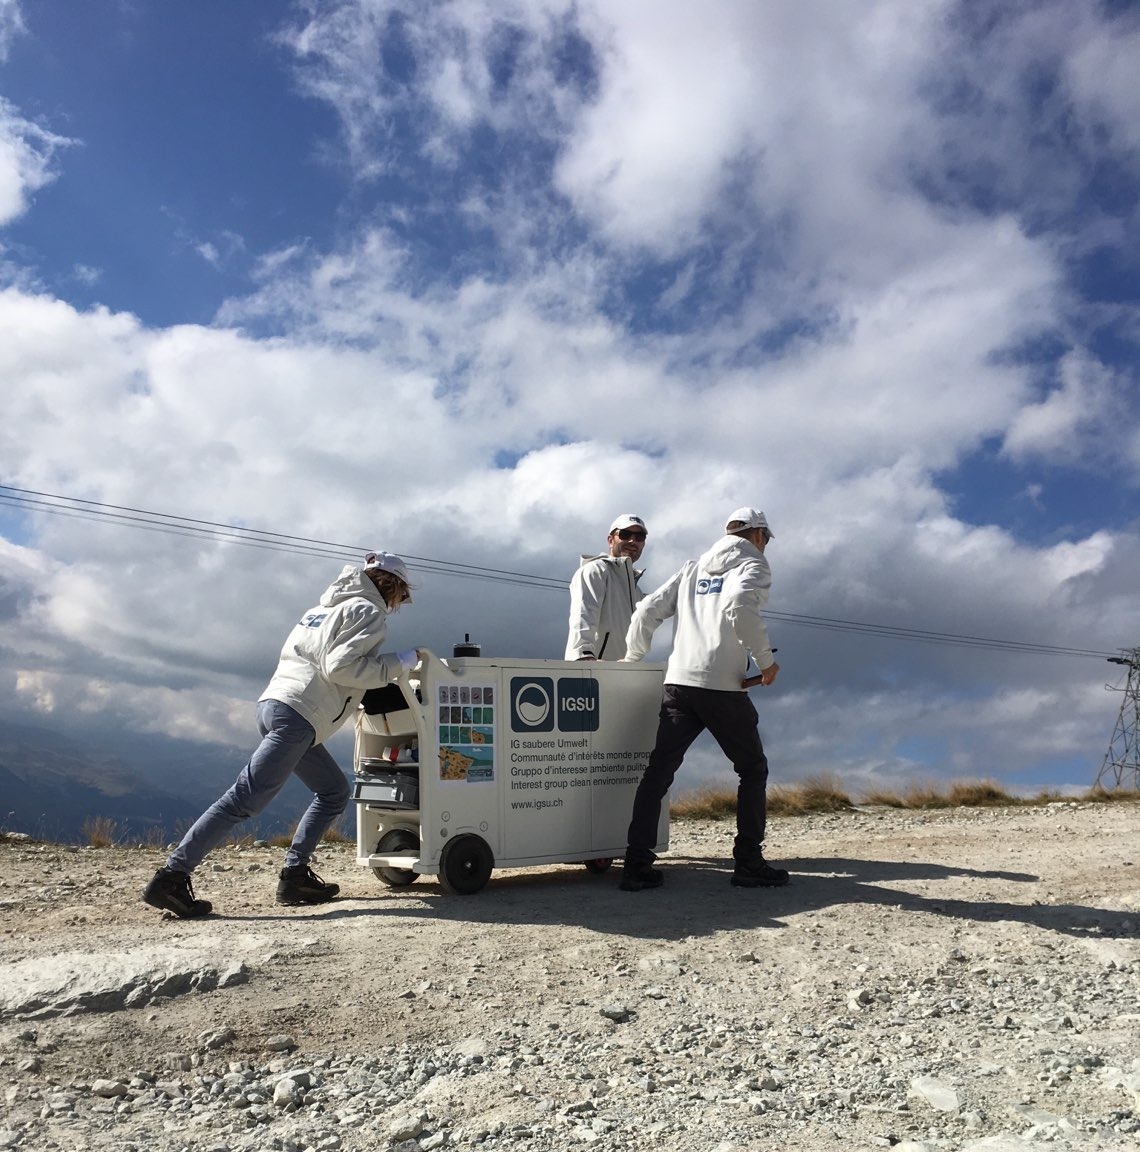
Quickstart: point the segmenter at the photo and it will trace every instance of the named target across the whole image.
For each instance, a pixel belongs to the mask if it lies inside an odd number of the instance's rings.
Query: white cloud
[[[56,151],[74,142],[51,132],[24,118],[11,102],[0,96],[0,228],[20,216],[27,208],[30,196],[54,178],[52,163]],[[12,42],[26,31],[19,0],[0,0],[0,65],[7,60]]]
[[[14,220],[27,209],[30,197],[54,178],[53,162],[55,151],[74,142],[50,132],[24,118],[10,102],[0,97],[0,227]]]
[[[414,116],[422,154],[442,163],[452,163],[463,133],[480,121],[500,129],[556,126],[578,103],[573,91],[556,76],[549,53],[551,43],[557,44],[561,26],[572,18],[573,6],[565,0],[507,0],[494,4],[443,4],[426,9],[412,0],[349,0],[307,13],[307,19],[280,36],[302,64],[297,76],[304,91],[329,103],[340,117],[353,166],[363,175],[372,176],[403,162],[393,139],[392,120],[401,115]],[[510,93],[497,92],[489,63],[509,47],[513,61]],[[388,67],[386,52],[405,57]]]
[[[1140,50],[1140,23],[1131,12],[1118,17],[1114,22],[1092,30],[1066,61],[1067,76],[1078,105],[1093,123],[1106,126],[1117,140],[1122,152],[1133,152],[1133,161],[1140,160],[1140,86],[1136,81]]]
[[[1039,454],[1057,461],[1073,462],[1091,453],[1115,457],[1119,426],[1127,427],[1127,409],[1120,391],[1121,385],[1112,372],[1083,352],[1072,352],[1061,361],[1059,383],[1040,402],[1028,404],[1017,412],[1004,436],[1004,451],[1016,460]]]
[[[602,49],[601,92],[579,121],[558,165],[558,183],[613,239],[669,253],[696,240],[734,186],[744,185],[748,207],[730,222],[777,234],[791,227],[797,244],[846,247],[847,221],[872,200],[897,199],[898,191],[888,182],[885,163],[922,106],[914,91],[937,28],[940,6],[831,8],[824,22],[814,6],[717,5],[709,10],[682,3],[585,6],[584,23]],[[863,220],[873,228],[875,213]]]
[[[0,64],[7,59],[11,44],[16,37],[25,31],[19,0],[0,0]]]
[[[446,218],[481,222],[498,244],[490,258],[436,268],[422,261],[408,204],[344,219],[343,238],[328,251],[304,241],[257,258],[257,291],[227,302],[212,324],[150,328],[128,312],[77,307],[15,287],[0,293],[0,378],[10,382],[0,444],[7,484],[226,523],[568,579],[579,552],[599,548],[612,515],[633,508],[650,521],[649,584],[710,544],[730,507],[757,503],[773,520],[774,610],[1110,650],[1140,628],[1135,531],[1105,529],[1040,543],[960,516],[938,477],[997,439],[1013,461],[1086,460],[1108,440],[1140,462],[1140,438],[1127,384],[1086,350],[1065,276],[1065,237],[1028,224],[1015,190],[1038,169],[1010,148],[1033,118],[1019,83],[1035,59],[1064,60],[1063,8],[1018,9],[990,40],[970,41],[944,5],[532,4],[359,3],[315,6],[291,36],[303,88],[337,110],[357,174],[397,176],[411,162],[454,166],[482,127],[549,147],[548,183],[468,189]],[[16,527],[28,546],[0,557],[0,642],[6,681],[31,709],[114,712],[125,728],[231,742],[248,735],[248,699],[264,685],[286,628],[331,578],[338,562],[56,516],[29,513]],[[898,641],[780,621],[781,689],[760,698],[778,761],[798,775],[838,764],[855,779],[932,770],[1016,773],[1051,757],[1077,758],[1107,720],[1089,692],[1093,665]],[[565,594],[423,574],[415,605],[395,621],[392,638],[441,650],[469,631],[490,655],[556,655],[564,641]],[[1123,109],[1108,47],[1103,87],[1091,88],[1097,39],[1084,23],[1070,76],[1087,109]],[[24,124],[41,168],[9,162],[11,215],[49,173],[50,147]],[[574,31],[587,40],[595,72],[578,84],[558,73],[556,48]],[[957,159],[973,173],[1002,158],[992,203],[975,204],[953,177]],[[1047,337],[1071,343],[1048,393],[1025,350]],[[959,110],[934,90],[947,74],[978,96]],[[222,264],[234,233],[195,242],[203,259]],[[399,35],[416,68],[376,66]],[[511,82],[496,80],[509,32],[519,33]],[[1064,200],[1076,169],[1065,156],[1051,196]],[[416,157],[393,122],[414,117]],[[656,287],[625,293],[624,282],[642,274]],[[925,759],[914,748],[925,739],[945,750]]]
[[[81,724],[97,718],[101,726],[115,724],[130,732],[165,735],[175,739],[241,746],[248,743],[253,733],[250,703],[205,687],[182,691],[156,685],[138,684],[126,695],[119,681],[35,670],[17,674],[16,697],[36,716]]]
[[[787,358],[771,382],[721,373],[691,384],[670,371],[671,340],[637,342],[605,323],[559,325],[538,306],[539,287],[466,284],[459,292],[410,297],[348,262],[292,282],[315,310],[360,335],[370,307],[393,318],[382,347],[340,342],[318,318],[308,340],[256,339],[231,330],[185,326],[152,332],[125,315],[77,311],[46,297],[0,294],[0,372],[19,380],[2,449],[22,485],[351,544],[568,577],[578,553],[600,547],[605,525],[620,508],[637,508],[652,526],[646,559],[653,583],[713,540],[726,509],[747,501],[765,505],[777,529],[774,608],[957,632],[1114,648],[1123,623],[1140,624],[1135,595],[1119,594],[1115,613],[1103,618],[1105,581],[1126,587],[1129,556],[1109,533],[1046,547],[1025,546],[998,528],[975,528],[954,519],[928,472],[944,440],[971,441],[969,414],[1003,391],[1001,375],[956,399],[903,367],[894,407],[867,413],[877,389],[838,365],[854,359],[877,313],[870,305],[836,347]],[[192,731],[195,708],[211,717],[206,738],[233,743],[245,719],[242,696],[260,690],[290,618],[308,606],[337,564],[46,516],[35,528],[39,574],[16,580],[39,605],[11,623],[38,659],[21,662],[21,698],[81,712],[119,684],[116,712],[130,728]],[[398,619],[399,636],[443,650],[468,630],[494,651],[551,654],[562,644],[564,597],[487,584],[460,585],[426,574],[415,607]],[[852,763],[904,764],[893,745],[922,731],[931,684],[958,679],[969,653],[904,645],[902,651],[779,623],[790,688],[808,678],[858,695],[859,675],[895,664],[923,671],[906,716],[873,754],[851,750]],[[775,730],[791,744],[784,763],[810,768],[791,713]],[[1054,691],[1042,677],[1018,672],[1013,691]],[[836,734],[858,726],[865,706],[854,704]],[[497,451],[522,451],[513,467],[494,467]],[[945,347],[967,343],[967,328],[950,327]],[[992,417],[997,423],[1018,389],[1014,382]],[[944,293],[932,292],[932,317],[945,307]],[[462,362],[452,386],[439,385]]]

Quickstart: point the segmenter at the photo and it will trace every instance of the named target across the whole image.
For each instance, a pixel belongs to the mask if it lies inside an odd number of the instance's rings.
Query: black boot
[[[771,867],[761,855],[747,861],[737,861],[731,881],[733,886],[750,888],[761,887],[780,887],[789,883],[789,873],[786,869]]]
[[[163,867],[158,870],[145,889],[142,899],[149,905],[172,913],[183,918],[196,918],[208,915],[212,909],[211,902],[194,898],[190,874]]]
[[[660,887],[663,883],[663,872],[647,863],[631,863],[627,861],[624,866],[619,888],[625,891],[639,891],[645,889]]]
[[[335,898],[340,890],[338,884],[325,882],[307,865],[284,868],[280,873],[276,897],[277,903],[291,905],[325,903]]]

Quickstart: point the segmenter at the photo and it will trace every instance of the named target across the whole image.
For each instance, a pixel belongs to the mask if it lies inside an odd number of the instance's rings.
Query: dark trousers
[[[662,802],[689,747],[706,728],[731,762],[739,779],[737,797],[737,832],[733,858],[744,863],[760,857],[766,822],[766,785],[769,768],[757,727],[758,716],[747,692],[713,690],[690,686],[665,684],[656,742],[636,793],[628,835],[627,864],[645,864],[653,862]]]

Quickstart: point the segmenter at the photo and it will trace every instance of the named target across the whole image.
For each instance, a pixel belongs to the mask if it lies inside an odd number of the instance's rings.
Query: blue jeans
[[[168,868],[190,874],[212,850],[228,836],[235,825],[263,811],[293,773],[315,794],[301,818],[285,858],[285,867],[306,866],[322,836],[346,808],[350,793],[348,780],[324,745],[314,744],[315,732],[311,725],[289,706],[274,700],[263,700],[257,704],[257,724],[263,739],[231,788],[201,815],[166,861]]]

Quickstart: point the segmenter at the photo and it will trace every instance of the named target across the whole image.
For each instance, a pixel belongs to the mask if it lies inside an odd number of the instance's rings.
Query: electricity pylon
[[[1121,657],[1109,657],[1108,661],[1128,667],[1128,678],[1123,690],[1124,696],[1109,747],[1094,786],[1107,791],[1123,787],[1140,791],[1140,648],[1121,649]]]

